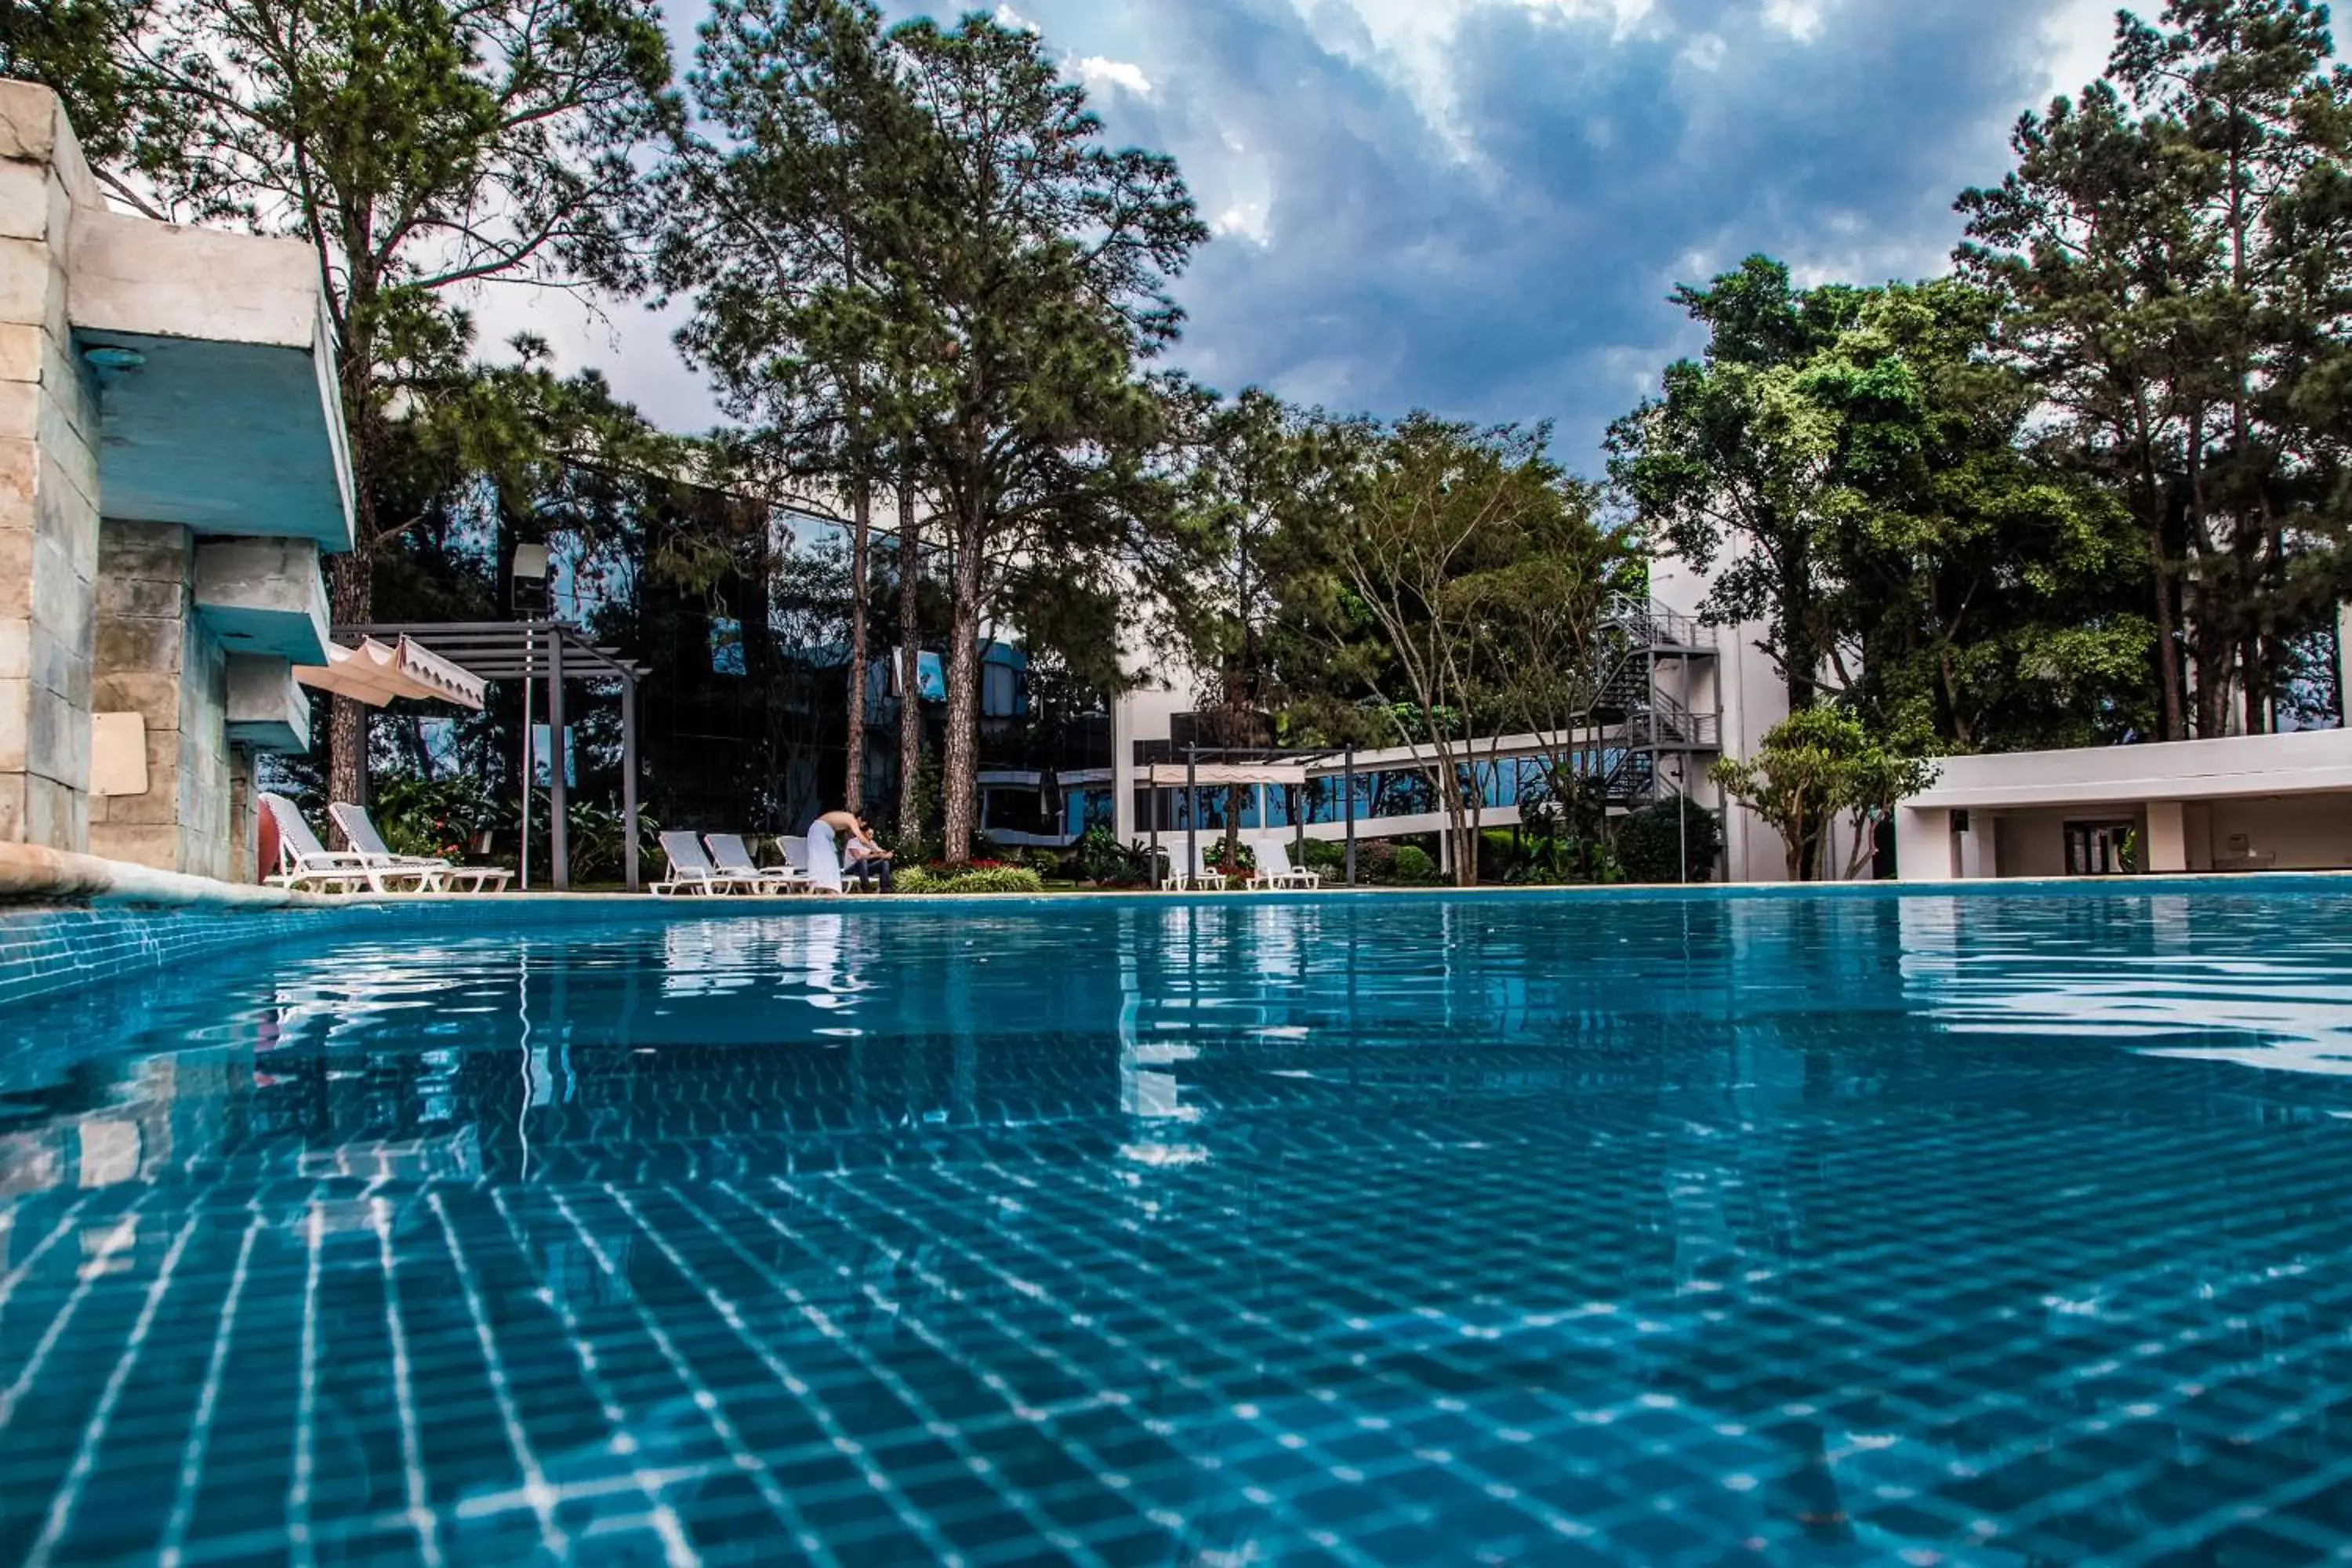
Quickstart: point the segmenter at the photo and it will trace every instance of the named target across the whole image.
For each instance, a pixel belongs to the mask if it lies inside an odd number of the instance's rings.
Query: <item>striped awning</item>
[[[328,665],[296,667],[294,676],[303,685],[381,708],[398,699],[438,700],[478,710],[484,706],[484,680],[404,636],[392,645],[364,637],[355,647],[330,645]]]
[[[1304,785],[1307,781],[1307,769],[1304,763],[1203,763],[1190,770],[1183,763],[1159,763],[1149,768],[1150,783],[1161,786],[1272,784],[1276,785]]]

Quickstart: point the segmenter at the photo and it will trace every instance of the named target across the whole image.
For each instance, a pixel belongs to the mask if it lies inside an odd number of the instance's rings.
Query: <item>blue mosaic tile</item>
[[[2301,1563],[2342,1561],[2352,1532],[2351,895],[2332,885],[2005,895],[1122,900],[772,910],[295,911],[234,917],[104,915],[7,927],[11,952],[69,949],[131,975],[8,1005],[0,1067],[0,1561],[32,1563]]]

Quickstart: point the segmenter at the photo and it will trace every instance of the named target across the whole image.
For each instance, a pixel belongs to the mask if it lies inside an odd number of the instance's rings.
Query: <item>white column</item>
[[[1895,815],[1897,868],[1899,879],[1905,881],[1947,881],[1955,879],[1954,843],[1950,810],[1898,806]]]
[[[2141,857],[2143,869],[2151,874],[2182,873],[2188,869],[2183,803],[2176,801],[2148,802],[2146,807],[2147,826]]]
[[[1962,879],[1986,879],[1999,876],[1996,859],[1993,820],[1989,815],[1979,812],[1970,812],[1968,829],[1957,834],[1958,860],[1958,874]]]

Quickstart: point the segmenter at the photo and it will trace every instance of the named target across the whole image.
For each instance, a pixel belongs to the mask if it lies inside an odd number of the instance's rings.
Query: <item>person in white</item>
[[[812,874],[822,879],[817,870],[820,837],[824,844],[824,857],[835,867],[835,879],[845,874],[885,893],[892,891],[893,854],[877,842],[865,820],[845,810],[825,812],[810,826]]]

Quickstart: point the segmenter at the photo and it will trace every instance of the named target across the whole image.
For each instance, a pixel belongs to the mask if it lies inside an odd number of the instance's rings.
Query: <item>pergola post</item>
[[[636,679],[624,676],[621,691],[622,760],[622,789],[625,838],[624,865],[626,886],[631,892],[641,890],[640,849],[641,837],[638,804],[638,747],[636,727]]]
[[[1201,868],[1197,840],[1198,835],[1197,744],[1187,744],[1185,817],[1187,854],[1188,859],[1184,877],[1189,879],[1196,876]]]
[[[551,771],[551,851],[552,888],[561,892],[569,889],[567,781],[568,752],[565,735],[563,652],[564,634],[558,625],[551,637],[548,672],[548,710],[551,732],[549,753]]]
[[[1153,891],[1161,888],[1160,852],[1161,799],[1158,778],[1157,763],[1148,764],[1150,812],[1150,872]]]
[[[535,740],[533,710],[535,663],[535,643],[533,632],[527,626],[522,632],[523,665],[521,689],[520,837],[520,887],[527,892],[530,886],[530,845],[532,807],[530,796],[535,788]]]
[[[593,680],[610,677],[623,682],[623,805],[629,836],[624,868],[633,887],[642,886],[635,797],[639,780],[636,763],[635,686],[647,668],[622,658],[618,648],[592,645],[551,618],[520,621],[337,625],[335,637],[408,637],[486,680],[519,680],[522,687],[522,884],[528,888],[532,867],[530,842],[536,784],[535,709],[543,678],[551,732],[551,868],[559,889],[569,885],[568,768],[570,752],[565,724],[564,683],[570,677]]]
[[[1346,746],[1343,773],[1343,784],[1345,831],[1345,869],[1347,884],[1351,887],[1357,885],[1357,847],[1354,806],[1355,764],[1355,745],[1351,742]]]

